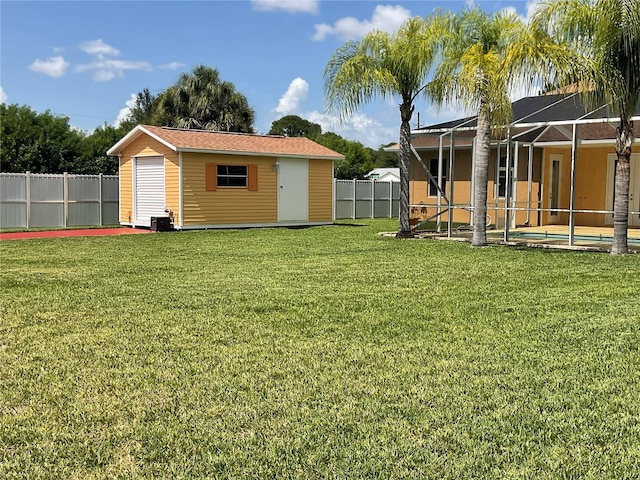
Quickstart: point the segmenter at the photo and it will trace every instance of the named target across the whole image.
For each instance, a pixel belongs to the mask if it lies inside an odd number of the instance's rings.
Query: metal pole
[[[577,137],[578,131],[576,122],[573,124],[572,139],[571,166],[571,184],[570,191],[569,224],[569,247],[574,245],[575,215],[575,174],[577,158],[577,145],[578,141]]]
[[[449,183],[450,181],[449,190],[448,216],[448,220],[447,235],[450,239],[452,235],[453,215],[454,195],[454,151],[455,153],[454,144],[455,142],[454,129],[452,129],[450,135],[450,143],[449,166]]]
[[[506,171],[505,188],[504,211],[504,233],[503,240],[508,243],[509,237],[510,217],[509,204],[511,193],[511,184],[512,180],[511,169],[511,129],[509,128],[507,136],[506,155]]]
[[[470,223],[473,226],[475,223],[475,182],[476,160],[476,150],[477,136],[472,139],[472,150],[471,171],[470,194],[470,204],[471,206]]]
[[[439,187],[437,193],[437,212],[438,214],[436,218],[436,231],[440,234],[441,228],[441,202],[442,198],[441,196],[442,182],[443,160],[443,135],[439,135],[439,141],[438,172],[437,182]]]
[[[519,159],[519,142],[516,141],[514,147],[514,158],[513,177],[512,181],[513,183],[512,200],[511,204],[512,208],[517,208],[517,191],[518,181]],[[514,228],[516,227],[517,221],[516,217],[518,212],[514,210],[511,219],[512,224],[511,227]]]
[[[528,164],[527,183],[528,181],[527,187],[528,191],[527,196],[527,208],[531,208],[532,186],[533,161],[533,143],[528,148]],[[527,210],[526,223],[528,225],[530,225],[530,210]]]
[[[499,203],[499,175],[501,156],[501,144],[502,143],[498,142],[497,147],[496,161],[495,165],[496,165],[494,177],[494,206],[496,222],[496,229],[498,225]]]

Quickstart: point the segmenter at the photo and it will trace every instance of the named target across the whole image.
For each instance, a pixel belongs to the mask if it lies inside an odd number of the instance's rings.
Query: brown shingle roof
[[[140,125],[108,151],[114,154],[141,134],[146,133],[157,139],[175,151],[191,151],[265,155],[272,156],[290,156],[341,160],[344,156],[307,138],[299,137],[289,137],[194,130],[178,129],[156,126]]]

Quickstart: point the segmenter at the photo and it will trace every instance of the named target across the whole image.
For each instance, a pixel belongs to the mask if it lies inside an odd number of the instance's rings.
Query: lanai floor
[[[526,245],[532,247],[595,251],[611,251],[613,232],[613,227],[588,227],[576,226],[574,230],[574,245],[569,247],[569,227],[561,225],[548,225],[537,227],[522,227],[509,230],[509,245]],[[628,228],[628,242],[629,250],[636,253],[640,253],[640,228]],[[504,243],[504,230],[487,230],[488,243]],[[451,239],[455,240],[470,241],[473,232],[467,231],[458,231],[454,230]],[[418,238],[429,238],[448,239],[446,230],[440,233],[426,232],[417,233]]]

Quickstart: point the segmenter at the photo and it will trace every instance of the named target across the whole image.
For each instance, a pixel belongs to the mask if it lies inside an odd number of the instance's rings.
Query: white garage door
[[[151,226],[151,217],[156,217],[165,216],[165,188],[164,157],[146,157],[144,158],[136,158],[135,163],[134,191],[135,193],[135,224],[142,226]]]

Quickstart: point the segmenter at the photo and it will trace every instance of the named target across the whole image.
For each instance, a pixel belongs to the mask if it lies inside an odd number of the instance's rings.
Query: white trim
[[[113,155],[120,154],[123,148],[127,145],[132,141],[136,139],[143,133],[148,135],[169,148],[174,151],[178,151],[176,147],[165,140],[153,134],[146,129],[142,126],[138,125],[107,151],[107,155]]]
[[[180,148],[179,148],[177,151],[187,153],[196,153],[219,154],[245,156],[259,156],[266,157],[289,158],[301,159],[322,160],[344,160],[345,156],[325,156],[301,154],[287,154],[270,152],[252,151],[223,150],[211,149]]]
[[[332,215],[332,221],[335,221],[336,217],[336,193],[337,189],[336,187],[337,183],[337,179],[335,177],[335,161],[332,160]]]
[[[178,176],[179,190],[179,202],[178,213],[179,217],[177,226],[174,225],[174,228],[182,227],[183,223],[183,214],[184,210],[183,191],[183,163],[182,152],[178,152],[179,170]]]
[[[307,222],[292,222],[270,223],[258,223],[236,224],[217,224],[195,225],[184,226],[176,227],[177,230],[196,230],[219,229],[250,228],[263,228],[286,227],[302,227],[315,226],[332,225],[333,221],[321,222]]]
[[[132,201],[131,208],[130,224],[135,225],[136,211],[135,213],[136,205],[136,159],[135,155],[130,157],[131,161],[132,174],[131,177],[131,190],[132,194],[131,197]]]

